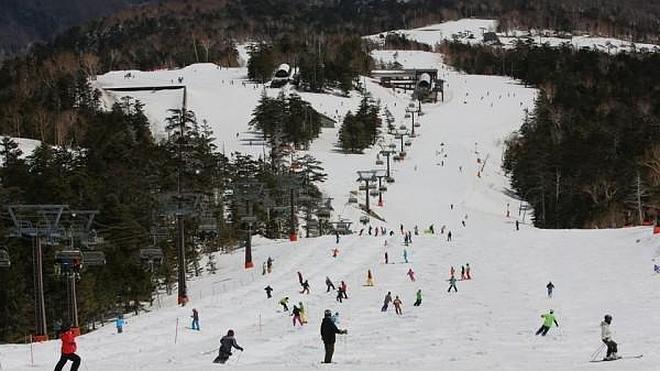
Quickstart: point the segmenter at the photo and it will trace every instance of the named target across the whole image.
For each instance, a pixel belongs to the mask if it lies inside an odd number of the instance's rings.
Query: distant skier
[[[552,298],[553,292],[554,287],[555,287],[551,281],[546,285],[547,291],[547,296],[550,298]]]
[[[332,257],[335,258],[338,256],[339,252],[338,248],[334,248],[332,251]]]
[[[600,323],[601,329],[601,338],[604,344],[605,343],[607,347],[607,351],[606,356],[603,360],[614,360],[619,358],[618,354],[617,356],[618,348],[617,344],[612,338],[612,332],[610,327],[612,320],[612,315],[606,314],[603,321]]]
[[[449,287],[447,291],[448,292],[450,292],[452,288],[453,288],[455,292],[457,292],[457,288],[456,283],[457,282],[456,278],[452,276],[449,280]]]
[[[535,334],[535,335],[539,335],[546,336],[547,333],[552,326],[555,325],[559,328],[559,325],[554,315],[554,311],[551,309],[549,313],[541,315],[541,318],[543,318],[543,323],[540,328],[539,328]]]
[[[519,221],[517,220],[516,219],[515,224],[516,231],[519,231]]]
[[[302,302],[299,302],[300,318],[301,319],[303,324],[307,324],[308,321],[307,320],[306,311],[304,306]]]
[[[366,285],[369,286],[374,286],[374,279],[371,270],[369,269],[367,273],[367,281]]]
[[[274,260],[269,256],[267,260],[267,272],[270,274],[272,272],[272,268],[273,262]]]
[[[422,302],[422,293],[421,289],[418,289],[416,293],[416,300],[413,305],[416,306],[420,306]]]
[[[54,370],[57,371],[61,371],[67,362],[68,361],[72,361],[71,371],[77,371],[79,367],[81,362],[81,358],[76,354],[77,346],[75,340],[76,335],[70,325],[67,325],[62,327],[59,337],[62,343],[61,346],[61,356]]]
[[[336,302],[337,301],[343,304],[343,300],[344,296],[342,291],[342,287],[340,286],[337,290]]]
[[[232,354],[231,350],[234,348],[244,352],[244,348],[238,345],[234,336],[234,331],[230,329],[227,333],[227,335],[223,336],[220,341],[221,345],[219,349],[219,355],[215,358],[214,363],[225,363]]]
[[[338,231],[335,232],[336,240],[336,244],[339,244],[340,239],[340,235]]]
[[[434,231],[434,226],[432,223],[429,227],[429,230],[431,234],[432,234],[436,233]]]
[[[408,263],[408,254],[406,249],[404,247],[403,252],[403,256],[405,263]]]
[[[336,289],[333,283],[328,276],[326,276],[325,285],[326,283],[327,289],[326,293],[330,292],[332,290],[334,291]]]
[[[414,233],[417,237],[418,234],[419,236],[418,227],[416,224],[414,227]]]
[[[450,231],[448,231],[447,236],[447,241],[450,242],[452,241],[452,232]]]
[[[191,316],[192,320],[191,329],[199,331],[200,330],[199,321],[199,315],[198,311],[194,308],[193,307]]]
[[[284,311],[287,312],[289,311],[288,304],[289,298],[288,296],[283,298],[279,301],[280,306],[281,304],[282,306]]]
[[[268,263],[264,262],[262,264],[262,275],[266,275],[267,270],[266,266],[267,268],[267,264]]]
[[[342,280],[340,283],[341,291],[342,294],[345,299],[348,299],[347,294],[347,286],[345,282],[345,281]]]
[[[119,334],[123,333],[123,328],[125,324],[125,321],[122,314],[119,314],[115,322],[117,333]]]
[[[409,268],[408,272],[407,273],[407,274],[412,282],[416,281],[415,280],[415,274],[413,270],[411,269],[413,268]]]
[[[385,297],[384,299],[384,303],[381,309],[382,312],[386,312],[390,303],[392,302],[391,292],[388,292]]]
[[[271,292],[272,294],[273,289],[269,284],[268,286],[263,289],[266,291],[267,298],[272,298]]]
[[[302,286],[304,281],[303,278],[302,274],[299,270],[297,273],[300,286],[301,285]]]
[[[373,227],[370,225],[368,229],[368,235],[372,236],[370,235],[372,235]]]
[[[471,269],[469,263],[466,263],[465,270],[466,279],[469,280],[471,279]]]
[[[297,319],[301,327],[303,325],[300,312],[300,308],[298,307],[294,304],[291,315],[293,318],[293,326],[295,327],[296,321]]]
[[[324,313],[324,317],[322,321],[320,332],[321,332],[321,337],[324,344],[325,350],[325,354],[323,363],[332,363],[332,358],[334,351],[334,346],[336,339],[336,334],[347,334],[347,330],[340,330],[333,322],[331,316],[331,311],[327,308]]]
[[[384,256],[385,258],[385,264],[389,264],[388,252],[385,252]]]
[[[302,284],[302,291],[299,293],[304,294],[302,293],[310,294],[310,287],[308,281],[309,280],[305,280]]]
[[[402,310],[401,308],[402,302],[398,295],[396,296],[393,302],[394,308],[395,306],[395,311],[397,315],[402,315]]]
[[[455,277],[455,269],[452,265],[450,268],[450,277]]]
[[[466,273],[465,266],[462,265],[461,268],[461,280],[465,280],[466,278]]]

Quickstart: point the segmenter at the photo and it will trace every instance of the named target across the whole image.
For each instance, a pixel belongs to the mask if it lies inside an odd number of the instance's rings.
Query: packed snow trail
[[[348,328],[348,336],[338,336],[332,368],[346,370],[443,369],[486,370],[571,370],[614,369],[656,370],[660,359],[654,351],[660,347],[657,335],[660,280],[652,272],[652,259],[658,254],[648,228],[609,230],[538,230],[525,223],[515,231],[518,204],[503,193],[509,183],[500,169],[504,138],[520,126],[525,108],[531,108],[535,92],[505,78],[463,75],[441,68],[448,83],[446,102],[423,106],[425,113],[406,160],[393,165],[396,182],[388,186],[384,208],[373,207],[387,222],[371,222],[395,231],[395,236],[344,236],[337,246],[333,235],[293,243],[256,238],[253,256],[257,269],[243,270],[243,251],[218,256],[218,274],[191,279],[189,290],[192,302],[184,308],[176,307],[174,296],[160,296],[151,312],[128,318],[123,334],[116,334],[112,324],[78,338],[78,354],[83,358],[82,370],[210,370],[222,367],[244,370],[306,370],[320,368],[323,352],[319,328],[324,309],[340,312],[340,328]],[[142,73],[137,76],[168,81],[181,73],[191,86],[190,104],[202,119],[229,125],[216,127],[215,134],[228,151],[246,149],[258,154],[262,149],[242,145],[234,136],[247,130],[247,121],[261,90],[230,79],[245,75],[245,69],[220,69],[196,65],[179,71]],[[374,168],[375,150],[367,150],[364,155],[347,155],[334,151],[337,129],[326,129],[308,152],[322,160],[330,178],[321,188],[334,199],[335,210],[355,221],[354,230],[359,231],[357,208],[346,203],[349,191],[357,188],[355,170]],[[59,341],[34,344],[34,368],[31,364],[29,345],[0,345],[0,362],[5,370],[51,370],[59,357]],[[644,358],[590,365],[588,356],[601,345],[599,323],[605,313],[614,315],[613,328],[622,355],[645,354]],[[398,124],[410,122],[402,117],[408,101],[405,95],[381,88],[366,78],[369,91],[394,113]],[[359,95],[346,98],[325,95],[303,94],[315,107],[340,116],[359,102]],[[231,327],[245,352],[235,352],[225,366],[212,364],[220,339]],[[289,295],[289,307],[303,300],[310,323],[301,328],[292,326],[291,317],[281,311],[278,300]],[[457,281],[458,292],[447,293],[450,265],[459,268],[469,262],[473,280]],[[167,104],[159,100],[160,93],[144,93],[146,108],[150,117],[163,117]],[[544,313],[553,308],[561,327],[551,329],[546,337],[534,336]],[[325,276],[329,276],[337,286],[341,279],[348,284],[348,299],[340,304],[335,301],[336,293],[325,293]],[[387,291],[403,300],[403,316],[379,311]],[[417,224],[420,232],[408,248],[410,264],[403,263],[403,247],[399,224],[411,231]],[[311,285],[311,294],[301,295],[296,272],[300,270]],[[188,330],[192,308],[199,310],[201,331]],[[243,104],[213,105],[233,93],[244,98]],[[262,275],[260,266],[270,256],[275,260],[272,274]],[[412,307],[416,291],[422,289],[424,297],[421,307]],[[556,286],[553,299],[547,299],[545,286],[551,280]],[[373,273],[376,287],[365,287],[368,269]],[[440,231],[443,224],[454,234],[450,243]],[[416,272],[416,283],[405,275],[410,267]],[[263,289],[270,284],[275,290],[268,300]],[[415,64],[415,52],[409,52],[407,63]],[[436,235],[422,233],[433,223]],[[429,53],[418,53],[418,57],[428,63]],[[387,249],[392,264],[382,264]],[[332,258],[332,248],[340,248],[338,257]],[[511,216],[505,216],[508,202]]]

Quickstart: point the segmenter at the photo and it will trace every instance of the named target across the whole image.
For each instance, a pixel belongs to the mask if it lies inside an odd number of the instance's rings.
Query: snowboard
[[[620,356],[614,359],[605,359],[593,360],[589,361],[592,363],[605,362],[615,361],[623,359],[627,359],[642,358],[643,356],[643,354],[638,354],[640,355],[626,356]]]

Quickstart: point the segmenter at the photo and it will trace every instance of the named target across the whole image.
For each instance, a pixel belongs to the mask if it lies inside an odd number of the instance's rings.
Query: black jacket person
[[[332,314],[330,310],[325,310],[324,317],[322,321],[321,328],[321,336],[325,346],[325,352],[324,363],[331,363],[334,350],[334,346],[336,339],[336,334],[346,334],[347,330],[339,330],[332,320],[331,315]]]

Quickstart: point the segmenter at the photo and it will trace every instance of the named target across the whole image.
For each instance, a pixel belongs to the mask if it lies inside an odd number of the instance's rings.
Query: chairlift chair
[[[360,223],[365,224],[365,226],[368,222],[369,224],[370,218],[368,216],[364,215],[361,215],[359,219]]]
[[[380,159],[377,159],[376,161],[376,165],[383,165],[384,163],[384,161]]]
[[[387,186],[383,185],[382,184],[379,188],[379,191],[384,192],[388,191],[387,190]]]
[[[405,119],[406,117],[406,119],[411,117],[410,113],[406,113],[404,116]]]
[[[353,204],[353,203],[357,203],[358,201],[357,197],[353,196],[350,196],[348,200],[348,203]]]
[[[159,265],[163,262],[164,258],[164,254],[162,250],[158,248],[144,248],[139,250],[139,257],[140,261],[146,264],[148,263],[152,263],[155,265]]]
[[[369,194],[370,196],[375,197],[379,195],[379,191],[374,189],[369,192]]]
[[[358,189],[360,190],[358,191],[366,191],[367,187],[366,189],[366,185],[360,185]]]
[[[55,262],[60,265],[62,269],[79,269],[83,262],[83,256],[81,250],[63,250],[55,253]]]
[[[394,183],[395,181],[395,179],[391,177],[388,177],[385,179],[387,183]]]
[[[402,124],[402,125],[399,126],[399,129],[402,130],[406,130],[407,129],[406,126]]]
[[[418,122],[415,122],[414,127],[419,127],[422,125]]]
[[[406,140],[404,144],[406,145],[404,146],[410,146],[412,145],[412,141],[408,140]]]
[[[7,251],[5,250],[0,250],[0,268],[9,268],[11,265],[10,257]]]
[[[85,266],[101,266],[106,264],[106,258],[104,252],[98,251],[82,251],[83,262]]]

